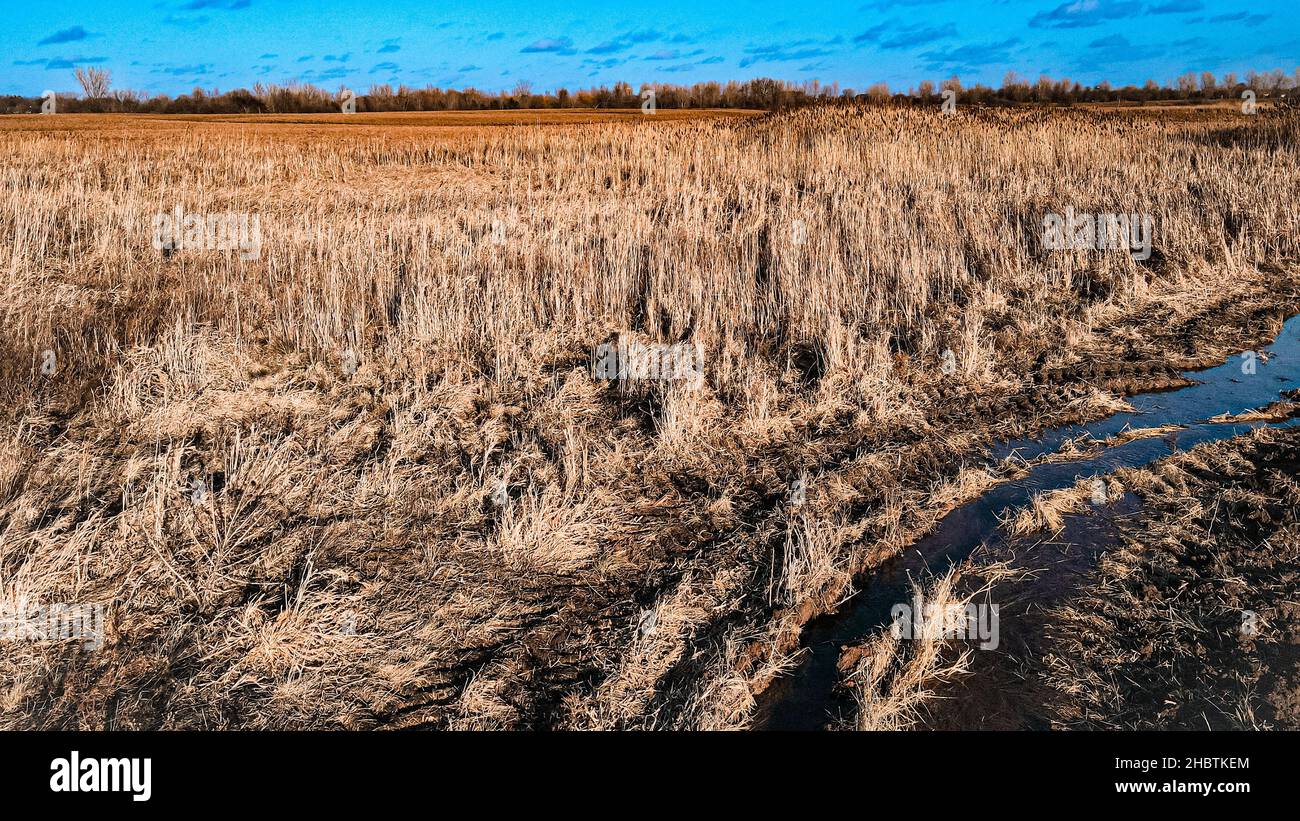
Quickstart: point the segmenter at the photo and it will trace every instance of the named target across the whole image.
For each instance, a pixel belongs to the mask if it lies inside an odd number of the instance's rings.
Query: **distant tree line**
[[[1242,92],[1252,89],[1258,98],[1282,98],[1300,93],[1300,66],[1289,76],[1281,68],[1263,72],[1250,71],[1240,77],[1230,72],[1217,79],[1212,72],[1189,72],[1179,77],[1171,84],[1162,85],[1150,78],[1141,86],[1129,85],[1117,88],[1105,80],[1094,86],[1085,86],[1067,78],[1054,80],[1045,74],[1032,82],[1012,72],[1007,72],[998,90],[980,84],[963,90],[956,78],[943,84],[956,83],[964,101],[991,104],[1046,103],[1053,104],[1123,102],[1141,103],[1167,101],[1206,101],[1231,98],[1240,99]],[[923,97],[930,92],[929,83],[922,83],[919,92]]]
[[[1210,72],[1184,74],[1168,85],[1148,80],[1141,86],[1114,87],[1106,81],[1090,87],[1067,79],[1053,79],[1043,74],[1034,83],[1009,71],[998,89],[978,84],[965,88],[957,76],[935,84],[927,80],[903,93],[894,93],[882,82],[861,91],[813,81],[798,83],[762,78],[741,82],[705,82],[692,85],[646,84],[637,89],[625,82],[573,91],[566,88],[535,94],[528,82],[520,82],[512,91],[488,92],[473,89],[374,85],[354,98],[356,112],[417,111],[458,111],[585,108],[640,108],[653,90],[656,108],[737,108],[780,110],[827,102],[905,103],[934,102],[948,89],[958,93],[964,104],[1003,105],[1029,103],[1066,105],[1081,102],[1123,102],[1138,103],[1239,98],[1247,88],[1260,99],[1294,97],[1300,93],[1300,66],[1290,76],[1280,69],[1258,73],[1253,70],[1240,77],[1231,72],[1218,79]],[[189,94],[172,97],[112,89],[108,71],[89,67],[75,72],[83,94],[58,94],[54,107],[61,113],[99,112],[197,114],[327,113],[339,111],[346,89],[333,93],[311,84],[263,85],[223,92],[196,88]],[[43,97],[0,96],[0,113],[39,113],[42,109]]]

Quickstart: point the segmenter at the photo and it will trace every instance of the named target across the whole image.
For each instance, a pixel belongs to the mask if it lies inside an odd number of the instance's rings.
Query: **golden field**
[[[11,728],[746,728],[757,693],[786,667],[801,624],[844,598],[855,575],[900,549],[993,476],[978,466],[989,441],[1113,410],[1123,395],[1267,335],[1300,300],[1300,120],[1294,112],[999,109],[839,108],[777,114],[593,112],[245,117],[37,116],[0,119],[0,235],[6,270],[0,327],[0,599],[104,604],[105,643],[8,642],[0,646],[0,726]],[[616,387],[592,378],[592,349],[614,340],[699,344],[706,378],[698,391],[671,381]],[[1154,253],[1141,263],[1125,253],[1042,248],[1043,216],[1065,210],[1151,214]],[[185,249],[164,255],[151,245],[155,213],[257,214],[260,254]]]

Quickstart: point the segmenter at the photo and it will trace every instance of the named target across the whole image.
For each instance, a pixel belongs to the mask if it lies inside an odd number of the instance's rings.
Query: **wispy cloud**
[[[881,49],[896,50],[926,45],[939,40],[957,36],[957,31],[955,25],[951,24],[936,26],[929,26],[915,25],[905,27],[894,34],[880,40]]]
[[[1153,46],[1134,44],[1124,34],[1115,34],[1095,39],[1088,43],[1088,51],[1075,62],[1076,68],[1086,71],[1101,71],[1110,65],[1147,59],[1161,54],[1164,49]]]
[[[1167,0],[1169,1],[1151,7],[1150,12],[1157,15],[1162,14],[1191,13],[1204,10],[1204,5],[1203,0]]]
[[[834,50],[823,47],[822,41],[806,39],[784,43],[744,48],[744,56],[739,63],[739,67],[744,68],[763,62],[785,62],[810,59],[833,54]]]
[[[877,25],[854,37],[854,42],[858,43],[871,42],[878,42],[883,35],[890,27],[890,23],[886,22]]]
[[[1235,13],[1218,15],[1210,18],[1210,22],[1218,23],[1229,22],[1241,22],[1251,26],[1256,26],[1268,19],[1271,16],[1267,14],[1252,14],[1245,11]]]
[[[1080,28],[1096,26],[1108,21],[1140,15],[1144,6],[1136,0],[1074,0],[1074,2],[1064,3],[1052,10],[1036,14],[1028,21],[1031,27],[1061,28]]]
[[[944,49],[936,49],[924,53],[920,56],[927,61],[927,69],[935,71],[979,71],[991,65],[1003,65],[1013,62],[1010,51],[1013,47],[1019,44],[1020,40],[1013,37],[1001,41],[982,44],[970,44]]]
[[[44,38],[38,42],[38,45],[58,44],[84,40],[93,36],[79,25],[58,31]]]
[[[621,52],[640,44],[652,42],[661,39],[662,35],[654,30],[646,30],[644,31],[631,31],[606,41],[587,50],[586,53],[593,54],[609,54]]]
[[[585,58],[581,61],[581,65],[598,69],[609,69],[629,62],[630,58],[624,57],[609,57],[602,59]]]
[[[321,81],[337,79],[342,79],[354,73],[353,70],[342,67],[338,67],[320,71],[312,71],[304,72],[303,77]]]
[[[166,75],[176,77],[195,77],[214,74],[212,64],[205,63],[179,64],[162,62],[164,63],[152,63],[148,73],[158,75]]]
[[[885,50],[902,50],[930,44],[939,40],[957,36],[958,32],[955,25],[951,23],[929,25],[921,23],[900,24],[893,19],[876,25],[853,38],[853,42],[860,45],[872,42]]]
[[[569,55],[576,53],[573,47],[573,41],[567,37],[549,38],[537,40],[521,49],[521,53],[551,53]]]
[[[106,62],[108,58],[105,56],[78,56],[69,58],[59,57],[52,58],[47,61],[45,66],[46,70],[57,69],[68,69],[80,65]]]

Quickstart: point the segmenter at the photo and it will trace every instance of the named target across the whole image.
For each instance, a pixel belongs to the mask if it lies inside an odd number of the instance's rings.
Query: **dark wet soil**
[[[852,712],[852,705],[841,688],[837,664],[843,647],[860,642],[889,623],[890,608],[907,600],[913,579],[940,574],[982,549],[990,555],[1016,554],[1028,561],[1030,546],[1007,539],[999,520],[1040,492],[1072,487],[1079,479],[1144,466],[1197,445],[1238,437],[1264,425],[1289,427],[1298,421],[1208,422],[1212,417],[1263,407],[1279,399],[1282,392],[1300,386],[1300,317],[1292,317],[1266,349],[1230,357],[1219,367],[1184,375],[1196,383],[1176,390],[1138,395],[1129,400],[1134,409],[1088,425],[1061,427],[1035,438],[1008,442],[993,449],[993,457],[1030,460],[1054,452],[1068,440],[1102,440],[1128,429],[1175,425],[1180,429],[1166,436],[1143,438],[1089,452],[1084,459],[1035,463],[1022,477],[998,485],[948,514],[933,532],[859,582],[860,592],[833,614],[813,620],[805,627],[802,644],[805,654],[795,671],[774,683],[761,695],[754,727],[761,729],[821,729]],[[994,654],[1016,658],[1006,647],[1024,652],[1030,636],[1044,634],[1048,604],[1063,597],[1089,573],[1098,555],[1116,542],[1116,524],[1136,509],[1136,499],[1127,497],[1100,517],[1073,516],[1053,541],[1031,545],[1042,557],[1033,584],[1018,590],[1009,617],[1019,616],[1019,626],[1006,627],[1017,618],[1003,618],[1008,644],[995,653],[976,654],[977,673],[971,681],[983,694],[951,692],[948,701],[961,700],[972,713],[949,709],[936,726],[1022,727],[1050,725],[1046,712],[1015,701],[1050,702],[1035,670],[1017,670],[1015,664],[995,663]]]

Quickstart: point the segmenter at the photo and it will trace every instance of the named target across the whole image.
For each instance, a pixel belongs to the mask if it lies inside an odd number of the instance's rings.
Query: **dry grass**
[[[961,469],[989,436],[1033,427],[1056,414],[1101,414],[1116,401],[1084,384],[1036,385],[1035,377],[1098,357],[1149,356],[1161,334],[1223,322],[1241,305],[1275,309],[1300,237],[1295,115],[1262,114],[1247,123],[1220,111],[1166,121],[1154,114],[1000,111],[945,118],[919,110],[810,110],[765,118],[671,117],[535,127],[460,127],[424,120],[308,125],[93,117],[6,119],[0,126],[0,262],[6,269],[0,330],[0,586],[43,601],[108,604],[106,646],[91,653],[65,642],[11,644],[0,659],[0,725],[11,727],[743,727],[758,684],[781,670],[801,619],[842,599],[853,571],[897,549],[960,489],[986,481]],[[617,336],[702,346],[707,380],[699,392],[659,384],[624,392],[591,379],[591,348]],[[1143,266],[1124,254],[1042,251],[1036,240],[1043,213],[1066,208],[1152,213],[1159,256]],[[264,238],[260,258],[185,250],[165,259],[150,247],[152,215],[181,205],[188,211],[258,213]],[[808,475],[807,501],[792,509],[789,484]],[[40,372],[45,349],[57,353],[56,373]],[[648,609],[658,612],[655,632],[638,629]],[[940,370],[944,350],[954,351],[955,374]]]
[[[1122,484],[1113,476],[1080,479],[1073,487],[1037,493],[1031,499],[1029,504],[1009,515],[1004,527],[1014,537],[1020,537],[1044,531],[1055,534],[1063,528],[1066,516],[1085,510],[1089,504],[1104,504],[1119,497],[1124,491]]]
[[[924,706],[936,697],[935,689],[968,673],[976,646],[965,639],[937,634],[905,638],[890,629],[882,629],[862,646],[851,650],[853,669],[844,679],[852,688],[858,707],[854,725],[859,731],[893,731],[915,729],[924,722]],[[921,601],[934,614],[963,615],[969,606],[981,604],[992,587],[1015,574],[1005,565],[987,564],[978,569],[978,583],[968,583],[969,568],[954,568],[927,584],[913,583],[913,601]]]

